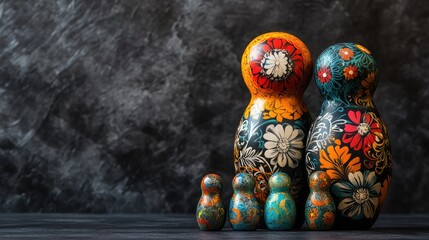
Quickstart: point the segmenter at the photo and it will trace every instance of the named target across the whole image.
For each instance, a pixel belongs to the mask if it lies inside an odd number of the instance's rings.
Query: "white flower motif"
[[[292,125],[287,124],[283,129],[282,124],[277,124],[276,126],[270,125],[267,127],[266,132],[263,137],[266,141],[264,145],[267,150],[265,151],[264,156],[271,159],[270,164],[275,165],[277,164],[281,167],[288,166],[292,168],[296,168],[297,167],[302,156],[301,152],[304,147],[303,141],[304,135],[303,131],[299,129],[293,129]]]
[[[350,217],[357,220],[361,219],[365,216],[367,218],[373,218],[374,215],[378,206],[381,187],[380,182],[376,183],[377,179],[375,172],[365,171],[364,175],[359,171],[353,173],[349,173],[348,178],[349,181],[340,181],[334,184],[332,188],[333,191],[338,197],[343,198],[338,205],[338,209],[341,210],[343,215]]]
[[[272,78],[278,79],[279,78],[283,78],[289,76],[293,70],[293,64],[292,60],[287,51],[283,50],[275,49],[265,54],[262,60],[261,59],[262,70],[264,73]]]

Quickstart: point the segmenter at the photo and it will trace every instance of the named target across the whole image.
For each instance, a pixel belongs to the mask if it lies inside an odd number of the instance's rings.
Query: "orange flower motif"
[[[291,119],[291,117],[286,106],[282,104],[281,100],[277,99],[276,100],[267,102],[265,107],[268,112],[264,112],[263,115],[263,119],[267,119],[274,118],[279,122],[282,122],[284,118],[287,119]]]
[[[354,57],[354,52],[349,48],[341,48],[338,53],[342,59],[348,61]]]
[[[357,77],[358,75],[358,68],[355,66],[351,65],[345,68],[344,67],[343,74],[347,80],[351,80]]]
[[[311,208],[308,213],[308,219],[312,222],[313,222],[318,218],[319,212],[318,214],[318,209],[316,208]]]
[[[325,212],[323,215],[323,222],[328,225],[332,225],[334,223],[335,219],[335,214],[333,212],[329,211],[330,212]]]
[[[327,169],[326,173],[329,175],[332,181],[343,179],[348,179],[348,174],[353,173],[361,169],[361,165],[359,157],[354,157],[356,158],[351,159],[351,155],[347,146],[340,147],[340,141],[335,139],[336,146],[328,146],[326,150],[321,149],[320,154],[320,161],[322,169]]]
[[[301,103],[292,99],[274,99],[270,101],[266,101],[265,108],[266,112],[265,110],[263,114],[263,119],[270,119],[275,118],[278,122],[282,122],[284,118],[285,119],[292,120],[296,120],[300,118],[307,110],[303,108]]]

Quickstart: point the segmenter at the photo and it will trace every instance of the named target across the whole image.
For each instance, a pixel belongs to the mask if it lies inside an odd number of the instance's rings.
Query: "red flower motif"
[[[345,132],[342,139],[344,143],[349,143],[351,148],[357,151],[363,148],[371,148],[375,140],[376,134],[381,132],[381,128],[377,122],[373,113],[365,113],[363,114],[359,111],[353,112],[355,111],[349,111],[348,114],[349,119],[352,121],[352,124],[345,124],[344,132]]]
[[[328,83],[331,79],[332,77],[330,69],[326,67],[321,67],[323,68],[320,68],[318,72],[318,76],[319,80],[323,83]]]
[[[251,59],[250,65],[253,76],[253,80],[263,89],[271,89],[277,92],[282,92],[293,87],[298,85],[299,81],[302,77],[304,69],[304,64],[301,51],[299,50],[285,39],[277,38],[270,38],[258,45],[253,49],[250,57]]]
[[[343,74],[347,80],[351,80],[358,76],[358,68],[355,66],[351,65],[344,68],[343,73]]]

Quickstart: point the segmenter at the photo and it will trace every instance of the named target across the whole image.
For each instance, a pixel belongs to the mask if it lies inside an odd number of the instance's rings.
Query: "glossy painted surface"
[[[296,206],[290,192],[292,183],[290,177],[286,173],[278,172],[273,174],[269,180],[270,193],[266,201],[264,211],[264,217],[267,228],[271,230],[289,230],[294,226],[296,217]]]
[[[202,179],[201,184],[202,195],[197,206],[196,215],[197,222],[200,229],[208,231],[213,230],[221,230],[225,224],[226,216],[226,210],[221,198],[222,186],[221,177],[216,174],[208,174]]]
[[[238,173],[234,178],[232,182],[234,192],[230,202],[229,211],[229,221],[231,226],[233,230],[256,230],[259,223],[260,217],[260,207],[255,197],[254,193],[255,181],[249,174],[245,173]]]
[[[332,227],[335,222],[335,216],[336,210],[335,203],[330,193],[331,180],[329,176],[326,172],[320,171],[316,171],[310,175],[309,180],[310,193],[307,200],[305,208],[305,216],[307,225],[309,229],[314,230],[328,230]]]
[[[312,120],[302,99],[302,95],[310,80],[313,67],[310,53],[304,43],[294,36],[286,33],[272,32],[258,36],[248,45],[243,54],[241,65],[243,79],[251,94],[251,99],[242,117],[237,130],[234,145],[234,164],[236,173],[241,172],[247,172],[255,179],[256,183],[255,193],[262,210],[269,192],[268,180],[275,172],[286,172],[292,179],[292,195],[297,203],[298,213],[297,227],[302,225],[304,213],[304,205],[308,192],[305,172],[304,147]]]
[[[320,170],[325,171],[330,177],[332,181],[331,191],[336,204],[337,210],[335,228],[359,229],[371,227],[378,217],[386,197],[391,178],[392,166],[392,156],[386,128],[376,108],[372,98],[378,81],[378,69],[375,61],[369,50],[360,45],[352,43],[340,43],[327,48],[319,57],[316,64],[315,73],[316,83],[324,99],[320,112],[311,129],[308,141],[306,155],[306,165],[309,173]]]

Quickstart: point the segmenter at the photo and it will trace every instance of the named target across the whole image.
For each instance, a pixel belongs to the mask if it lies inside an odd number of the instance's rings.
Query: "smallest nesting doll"
[[[277,172],[270,177],[269,181],[270,193],[266,201],[264,211],[264,217],[266,224],[267,228],[271,230],[288,230],[292,228],[295,222],[296,216],[296,206],[294,201],[290,192],[291,182],[291,178],[285,173],[281,172]]]
[[[233,230],[256,230],[259,223],[260,213],[260,208],[258,203],[254,194],[255,181],[249,174],[245,173],[238,173],[234,178],[232,182],[234,192],[230,202],[229,211],[229,219],[231,226]]]
[[[202,179],[201,184],[202,195],[197,206],[196,217],[199,228],[204,231],[212,231],[221,230],[225,224],[226,218],[226,210],[221,198],[222,184],[220,175],[215,174],[208,174]]]
[[[336,209],[334,201],[329,191],[330,190],[331,180],[328,174],[322,171],[316,171],[310,175],[309,179],[310,193],[307,199],[305,208],[305,212],[306,222],[309,229],[314,230],[329,230],[333,225],[335,221],[335,215]]]

